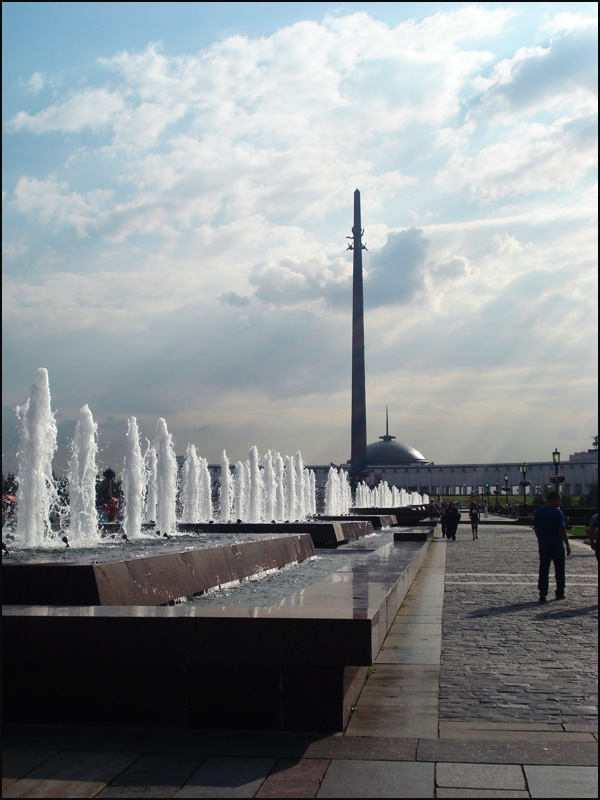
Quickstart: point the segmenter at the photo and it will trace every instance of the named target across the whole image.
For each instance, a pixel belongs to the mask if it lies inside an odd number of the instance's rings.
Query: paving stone
[[[417,750],[417,761],[481,763],[488,764],[511,764],[572,765],[593,766],[598,764],[598,753],[596,744],[583,743],[569,744],[542,743],[523,741],[497,741],[480,739],[476,740],[451,740],[419,739]]]
[[[393,711],[401,706],[403,708],[416,707],[419,709],[434,709],[437,716],[438,696],[432,692],[426,693],[419,692],[407,693],[397,692],[392,689],[382,690],[369,689],[364,691],[361,695],[360,700],[360,707],[361,711],[374,708],[378,709],[383,713]]]
[[[5,748],[2,752],[2,786],[3,790],[20,778],[58,754],[57,750],[30,748]]]
[[[472,731],[469,735],[462,731],[451,732],[444,728],[443,736],[440,730],[440,738],[453,739],[464,739],[468,738],[479,739],[483,736],[490,741],[506,741],[510,742],[523,741],[535,742],[572,743],[576,742],[593,743],[594,737],[591,732],[540,731],[508,730],[498,730]]]
[[[376,663],[386,664],[400,663],[418,665],[438,665],[440,658],[440,646],[435,647],[426,647],[412,648],[408,647],[390,648],[386,648],[381,650],[377,658]]]
[[[136,786],[119,786],[116,785],[108,787],[100,792],[96,797],[101,798],[168,798],[173,797],[178,790],[180,786],[167,786],[163,785],[157,786],[146,785]]]
[[[346,736],[380,736],[408,738],[436,737],[438,733],[438,718],[437,705],[430,707],[403,706],[386,710],[376,706],[364,708],[357,707],[346,730]]]
[[[269,775],[260,787],[254,797],[265,798],[311,798],[315,797],[319,788],[324,774],[330,763],[329,759],[279,759]]]
[[[412,665],[376,663],[371,677],[367,681],[364,687],[369,687],[374,684],[383,686],[393,685],[408,693],[415,691],[439,693],[439,678],[440,672],[439,663],[434,665],[420,665],[418,671]]]
[[[199,767],[204,760],[204,756],[195,756],[188,754],[147,754],[141,756],[112,782],[112,786],[173,786],[177,789],[184,784]]]
[[[310,758],[344,759],[349,760],[413,761],[416,759],[417,745],[417,738],[385,737],[365,737],[343,736],[337,735],[313,742],[306,750],[305,757]]]
[[[545,722],[531,723],[522,723],[477,721],[461,722],[456,721],[454,722],[440,722],[440,738],[445,738],[445,733],[456,732],[470,733],[472,732],[478,737],[482,736],[482,731],[500,731],[504,730],[515,731],[546,731],[551,730],[551,725]]]
[[[137,754],[101,752],[62,751],[28,773],[26,777],[13,783],[2,795],[6,797],[92,797],[99,793],[106,785],[138,758]]]
[[[434,796],[434,773],[433,764],[401,763],[378,761],[347,761],[339,760],[333,762],[327,771],[317,794],[317,798],[430,798]]]
[[[233,757],[210,757],[191,777],[187,782],[174,796],[192,798],[224,798],[253,797],[275,764],[275,759],[265,758]]]
[[[558,725],[590,718],[597,726],[597,661],[588,655],[597,649],[597,605],[590,605],[586,594],[597,591],[597,566],[593,555],[584,551],[567,562],[567,583],[570,587],[566,601],[538,606],[535,586],[518,582],[523,578],[537,575],[538,557],[535,543],[527,538],[527,531],[492,526],[475,550],[467,540],[447,548],[446,583],[443,622],[443,648],[440,677],[440,721],[544,721]],[[469,583],[460,584],[457,577],[469,578]]]
[[[26,778],[13,783],[1,796],[8,798],[87,798],[96,797],[105,786],[105,782],[91,781],[45,780],[35,780]]]
[[[524,769],[530,792],[532,798],[573,798],[598,797],[598,773],[597,768],[577,766],[540,766],[525,765]]]
[[[440,788],[436,790],[436,798],[530,798],[529,791],[496,790],[474,789]]]
[[[436,786],[442,787],[481,789],[489,789],[526,790],[525,780],[522,768],[518,765],[503,764],[499,765],[460,763],[442,763],[437,765],[436,774]]]

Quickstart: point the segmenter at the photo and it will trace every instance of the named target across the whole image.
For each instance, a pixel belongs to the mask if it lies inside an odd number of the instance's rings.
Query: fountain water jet
[[[154,523],[156,519],[157,499],[158,490],[157,483],[157,455],[154,446],[146,439],[148,445],[144,460],[147,476],[147,492],[146,497],[145,520],[148,523]]]
[[[296,505],[295,469],[294,463],[292,457],[286,456],[285,475],[286,505],[286,510],[287,516],[290,521],[295,519]]]
[[[166,422],[164,418],[159,418],[157,425],[155,447],[157,455],[157,507],[156,520],[157,528],[163,533],[169,534],[175,530],[176,524],[177,469],[176,459],[171,436],[168,431]]]
[[[182,506],[181,522],[197,523],[201,521],[200,506],[200,463],[194,444],[189,444],[187,450],[182,470],[180,499]]]
[[[36,373],[29,400],[23,406],[17,407],[16,412],[21,424],[19,448],[17,456],[18,461],[17,480],[17,525],[15,535],[19,544],[26,547],[42,547],[56,544],[56,535],[52,532],[51,519],[51,510],[58,508],[58,497],[52,471],[52,460],[57,447],[57,425],[52,411],[47,369],[39,368]]]
[[[223,449],[221,461],[221,474],[220,499],[221,521],[228,522],[231,517],[232,483],[228,457]]]
[[[141,452],[139,431],[136,418],[132,416],[128,421],[128,429],[126,435],[126,453],[124,461],[124,465],[122,485],[125,504],[123,527],[125,534],[129,539],[139,538],[141,534],[144,496],[146,492],[147,473]]]
[[[98,450],[97,439],[97,425],[87,404],[81,408],[72,445],[72,456],[69,466],[69,501],[70,507],[69,540],[71,544],[94,544],[99,541],[98,518],[96,507],[96,483],[97,469],[96,458]]]
[[[262,521],[262,501],[263,489],[262,478],[260,470],[257,446],[253,446],[250,451],[249,458],[249,496],[248,521],[256,523]]]
[[[275,518],[276,485],[272,454],[269,449],[263,458],[264,470],[264,493],[265,497],[264,510],[264,516],[265,520],[271,520]]]

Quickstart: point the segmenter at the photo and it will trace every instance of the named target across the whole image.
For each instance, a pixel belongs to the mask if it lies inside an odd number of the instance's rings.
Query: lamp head
[[[559,452],[556,447],[555,450],[552,454],[553,462],[556,466],[560,464],[560,452]]]

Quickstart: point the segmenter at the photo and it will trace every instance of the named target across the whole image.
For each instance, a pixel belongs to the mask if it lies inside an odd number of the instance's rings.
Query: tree
[[[7,494],[12,495],[16,494],[17,488],[17,484],[16,477],[14,473],[8,472],[6,476],[2,473],[2,494]]]

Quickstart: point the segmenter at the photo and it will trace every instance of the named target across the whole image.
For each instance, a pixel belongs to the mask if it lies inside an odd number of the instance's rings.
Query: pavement
[[[425,560],[398,613],[353,712],[346,731],[332,735],[254,731],[214,731],[52,726],[3,726],[3,797],[123,797],[434,798],[494,798],[598,797],[597,766],[597,635],[598,625],[597,562],[587,543],[574,540],[567,564],[566,599],[540,605],[537,600],[537,548],[530,528],[510,526],[492,518],[473,541],[469,526],[460,525],[456,542],[444,540],[437,531]]]

